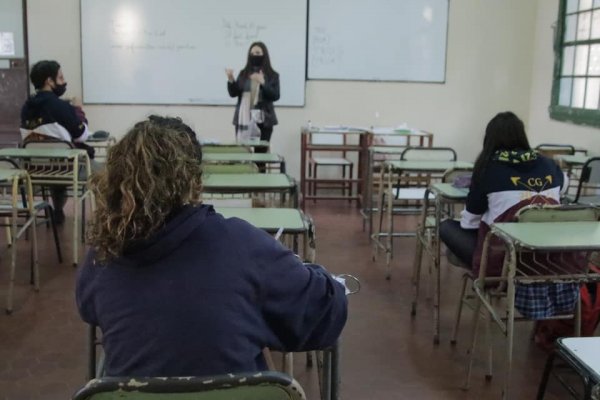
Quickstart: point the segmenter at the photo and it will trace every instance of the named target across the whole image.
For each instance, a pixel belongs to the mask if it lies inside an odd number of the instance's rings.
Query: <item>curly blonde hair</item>
[[[97,206],[88,234],[88,240],[96,251],[96,260],[103,262],[121,256],[128,245],[140,240],[148,238],[159,230],[170,215],[186,204],[200,204],[201,180],[201,149],[193,131],[179,119],[152,116],[147,120],[137,123],[120,141],[109,150],[105,169],[90,178],[91,189],[95,195]]]

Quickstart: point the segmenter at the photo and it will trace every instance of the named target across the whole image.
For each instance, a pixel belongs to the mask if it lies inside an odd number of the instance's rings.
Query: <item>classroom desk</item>
[[[89,145],[95,149],[94,160],[98,162],[105,162],[108,154],[108,149],[117,143],[115,137],[109,136],[109,137],[98,139],[91,137],[84,142]]]
[[[211,147],[215,148],[224,147],[243,147],[248,148],[253,150],[260,149],[264,151],[264,152],[268,152],[270,147],[270,142],[261,140],[251,140],[247,141],[239,141],[219,143],[215,142],[209,142],[201,143],[202,148]]]
[[[416,234],[416,249],[413,270],[412,287],[413,285],[413,298],[411,310],[411,316],[415,317],[420,286],[420,279],[423,251],[425,251],[432,261],[434,277],[433,317],[434,325],[434,344],[439,344],[440,320],[440,316],[439,312],[440,304],[441,279],[440,272],[441,256],[440,251],[439,226],[443,218],[444,210],[445,206],[450,205],[464,203],[469,192],[468,188],[457,188],[449,183],[433,183],[425,192],[422,212],[421,221]],[[430,208],[431,194],[433,194],[434,200],[433,215],[430,214],[431,210]],[[454,216],[450,213],[447,213],[449,218]]]
[[[13,310],[13,297],[17,255],[17,245],[16,241],[30,228],[32,237],[33,278],[34,288],[37,292],[39,289],[39,269],[36,224],[36,212],[34,204],[32,183],[30,177],[26,170],[12,169],[0,169],[0,185],[10,188],[10,210],[4,216],[10,215],[11,223],[9,227],[11,246],[11,256],[9,286],[7,293],[6,313],[11,314]],[[21,211],[26,211],[27,218],[24,224],[18,229],[17,223]],[[27,209],[22,205],[20,189],[22,186],[25,190],[25,194],[27,201]]]
[[[289,193],[292,199],[293,208],[296,208],[298,204],[297,191],[297,186],[294,179],[285,174],[270,174],[250,173],[248,174],[206,174],[203,178],[203,191],[206,193],[282,193],[282,195]],[[282,204],[286,199],[282,198]]]
[[[368,131],[361,128],[345,127],[333,127],[327,128],[307,127],[303,127],[301,131],[301,157],[300,172],[301,180],[300,187],[303,195],[302,208],[304,209],[307,200],[328,199],[342,199],[357,200],[359,207],[363,201],[362,197],[364,170],[364,165],[366,161],[369,138],[368,137]],[[307,160],[314,151],[349,152],[358,154],[358,163],[356,177],[332,179],[320,179],[313,177],[307,175]],[[329,196],[309,195],[308,187],[313,182],[317,181],[325,183],[344,183],[356,184],[357,190],[357,195],[341,196]],[[338,135],[347,137],[351,135],[358,135],[358,143],[348,143],[344,140],[342,140],[345,144],[324,144],[312,143],[311,138],[313,134]]]
[[[485,236],[484,249],[488,247],[492,236],[499,238],[507,249],[505,261],[506,275],[499,277],[486,277],[487,259],[485,249],[482,257],[480,273],[473,285],[476,296],[476,305],[473,317],[473,330],[467,375],[467,386],[470,378],[477,327],[482,304],[493,321],[497,323],[506,338],[506,367],[504,383],[503,398],[510,398],[510,380],[512,364],[513,338],[515,315],[515,298],[516,284],[571,282],[577,283],[600,282],[600,274],[584,270],[566,270],[553,263],[541,263],[539,259],[534,265],[527,266],[518,262],[522,253],[580,251],[588,253],[600,250],[600,221],[582,221],[578,222],[536,222],[498,223],[492,224],[490,232]],[[503,310],[495,310],[487,297],[489,291],[497,287],[493,283],[505,285],[506,290],[499,293],[505,293],[507,298]]]
[[[553,352],[548,358],[538,390],[537,399],[542,400],[544,397],[546,387],[556,356],[567,363],[582,379],[584,386],[583,400],[592,400],[600,398],[600,337],[574,337],[572,338],[561,338],[556,341],[556,347]],[[576,391],[562,379],[558,379],[568,391],[575,397]]]
[[[391,157],[399,158],[401,153],[406,149],[406,147],[386,146],[370,146],[368,149],[367,169],[366,181],[364,190],[366,201],[363,201],[363,207],[361,211],[363,218],[363,231],[365,222],[367,222],[369,239],[371,237],[373,228],[373,213],[375,209],[373,202],[373,176],[375,172],[375,168],[376,156],[379,155],[383,157]],[[382,163],[385,160],[381,160]]]
[[[387,225],[387,232],[382,232],[382,226],[379,227],[379,231],[372,234],[371,239],[373,242],[373,259],[375,259],[380,248],[384,250],[386,254],[386,279],[390,279],[391,275],[391,260],[393,257],[393,238],[395,235],[400,236],[407,236],[402,234],[395,234],[393,231],[393,220],[394,184],[393,177],[395,174],[400,175],[407,172],[429,174],[442,174],[446,171],[452,169],[469,169],[473,167],[473,163],[458,161],[441,161],[413,160],[389,161],[384,162],[383,168],[381,170],[381,182],[385,182],[380,189],[378,199],[378,212],[383,214],[384,204],[384,197],[387,202],[385,209]],[[387,240],[383,242],[379,239],[384,236]]]
[[[73,266],[77,265],[78,254],[79,234],[80,203],[87,197],[92,198],[92,210],[95,206],[91,191],[86,188],[86,183],[80,180],[81,173],[87,178],[91,175],[91,166],[87,151],[79,149],[45,148],[5,148],[0,150],[0,157],[5,157],[19,161],[21,166],[29,173],[33,185],[72,187],[73,195]],[[85,190],[79,199],[80,185]]]
[[[285,173],[285,162],[284,158],[276,154],[268,153],[205,153],[202,158],[204,163],[255,163],[272,164],[274,165],[279,164],[279,169],[281,173]]]

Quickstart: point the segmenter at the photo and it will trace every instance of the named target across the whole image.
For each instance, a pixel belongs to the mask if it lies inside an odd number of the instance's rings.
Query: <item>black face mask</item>
[[[250,55],[250,65],[254,67],[261,67],[263,64],[264,59],[264,55]]]
[[[57,97],[61,97],[66,91],[67,82],[61,85],[55,83],[55,87],[51,89],[53,90],[52,91]]]

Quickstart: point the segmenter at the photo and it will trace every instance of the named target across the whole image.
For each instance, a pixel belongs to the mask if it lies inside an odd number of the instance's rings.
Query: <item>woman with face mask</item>
[[[236,140],[241,141],[252,139],[258,139],[266,141],[270,141],[274,126],[278,123],[273,104],[280,97],[279,82],[279,75],[271,66],[269,55],[266,45],[261,42],[254,42],[249,47],[246,66],[241,70],[236,80],[232,69],[225,69],[228,80],[228,91],[230,96],[238,98],[233,120],[236,130]]]

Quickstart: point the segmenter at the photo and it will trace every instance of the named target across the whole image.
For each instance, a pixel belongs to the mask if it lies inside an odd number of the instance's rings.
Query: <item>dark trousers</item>
[[[453,254],[461,261],[465,264],[470,266],[472,263],[473,253],[474,255],[477,245],[478,229],[465,229],[461,227],[459,221],[449,219],[441,222],[439,229],[440,239]]]
[[[270,142],[271,137],[273,132],[273,126],[265,126],[262,124],[258,124],[258,126],[261,132],[261,135],[260,140]],[[266,165],[263,163],[257,163],[258,168],[261,173],[265,173],[266,171]],[[267,148],[258,147],[256,148],[255,149],[255,153],[267,153]]]

